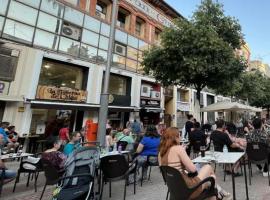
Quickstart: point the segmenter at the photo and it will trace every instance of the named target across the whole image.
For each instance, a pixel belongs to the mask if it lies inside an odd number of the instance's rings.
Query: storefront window
[[[100,36],[99,44],[99,48],[103,49],[108,50],[109,40],[109,38],[102,36]]]
[[[83,29],[82,40],[82,42],[95,46],[98,46],[99,35],[93,32],[89,31],[85,29]]]
[[[6,22],[4,29],[4,37],[24,43],[31,43],[32,41],[34,30],[34,28],[20,23],[12,20],[7,19]]]
[[[39,81],[39,85],[48,86],[65,87],[75,89],[84,89],[82,88],[83,78],[83,70],[82,68],[54,62],[44,60],[42,66]]]
[[[115,54],[113,56],[113,65],[120,68],[125,68],[125,66],[126,58],[122,56]]]
[[[79,55],[79,51],[80,43],[76,41],[63,37],[62,36],[60,40],[59,51],[65,52],[71,55],[77,56]]]
[[[65,11],[64,18],[65,19],[68,21],[73,23],[79,26],[82,26],[84,15],[84,14],[76,10],[69,7],[66,7]]]
[[[38,11],[35,9],[29,7],[17,2],[13,1],[12,0],[9,7],[8,16],[8,17],[14,19],[28,24],[34,26],[36,22],[37,16]]]
[[[83,58],[87,59],[88,60],[96,61],[97,53],[97,48],[84,44],[82,44],[80,50],[80,57]]]
[[[49,13],[58,17],[62,17],[63,15],[64,6],[56,1],[48,0],[42,0],[41,6],[41,10],[45,11],[45,12]]]
[[[119,30],[116,30],[115,35],[115,39],[120,42],[126,44],[127,44],[127,34]]]
[[[34,45],[35,45],[48,48],[50,49],[57,50],[59,38],[57,35],[49,33],[49,32],[44,31],[37,29],[35,34]]]
[[[39,15],[37,26],[38,27],[42,29],[47,30],[51,32],[61,33],[60,32],[61,26],[62,22],[63,21],[59,19],[50,15],[46,14],[42,12],[40,12]]]
[[[84,26],[84,27],[88,29],[96,32],[99,33],[100,29],[100,21],[97,20],[89,16],[85,15]]]
[[[104,23],[102,23],[101,26],[101,34],[106,35],[104,36],[109,36],[110,32],[110,26]]]
[[[0,9],[0,14],[5,15],[6,13],[6,11],[8,3],[9,0],[0,0],[0,6],[1,4]]]
[[[110,77],[109,86],[109,92],[110,94],[119,95],[123,95],[123,96],[127,95],[127,79],[124,77],[113,75],[111,73]]]
[[[40,0],[16,0],[19,1],[25,4],[29,5],[33,7],[38,8],[40,3]]]

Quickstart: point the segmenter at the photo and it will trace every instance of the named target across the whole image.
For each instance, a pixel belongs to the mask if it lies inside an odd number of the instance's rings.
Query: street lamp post
[[[109,95],[108,90],[110,75],[110,70],[112,63],[113,54],[114,40],[116,22],[117,8],[118,0],[113,0],[112,17],[110,28],[109,46],[108,49],[108,56],[106,66],[104,82],[101,95],[100,98],[100,106],[98,120],[98,142],[99,140],[101,146],[104,147],[105,145],[106,127],[108,111],[108,101]]]

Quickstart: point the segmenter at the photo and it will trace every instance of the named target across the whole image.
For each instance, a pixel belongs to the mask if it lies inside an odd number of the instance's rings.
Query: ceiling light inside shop
[[[66,86],[66,84],[64,83],[60,84],[63,86]]]
[[[46,69],[49,69],[51,66],[47,64],[44,66]]]
[[[75,81],[71,81],[72,84],[75,84]]]

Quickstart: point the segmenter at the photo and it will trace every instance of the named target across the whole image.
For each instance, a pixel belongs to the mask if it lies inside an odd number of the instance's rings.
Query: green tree
[[[179,19],[175,21],[175,27],[166,28],[161,35],[161,42],[160,46],[153,46],[149,51],[145,52],[143,63],[145,72],[155,77],[157,81],[161,83],[165,86],[172,85],[181,85],[187,87],[194,87],[197,91],[197,107],[200,99],[200,93],[205,86],[213,89],[217,89],[222,85],[235,80],[244,69],[246,65],[235,53],[235,49],[240,48],[242,39],[241,27],[235,19],[225,15],[221,4],[212,2],[212,0],[204,0],[192,17],[190,21]]]

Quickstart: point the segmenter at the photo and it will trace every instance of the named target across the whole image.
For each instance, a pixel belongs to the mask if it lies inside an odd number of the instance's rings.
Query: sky
[[[270,0],[220,0],[218,1],[224,5],[225,14],[232,16],[239,20],[239,22],[242,27],[242,31],[244,35],[245,39],[249,46],[251,51],[251,59],[259,59],[266,63],[270,64],[270,9]],[[197,7],[200,4],[201,0],[164,0],[175,9],[182,15],[187,18],[189,18]]]

